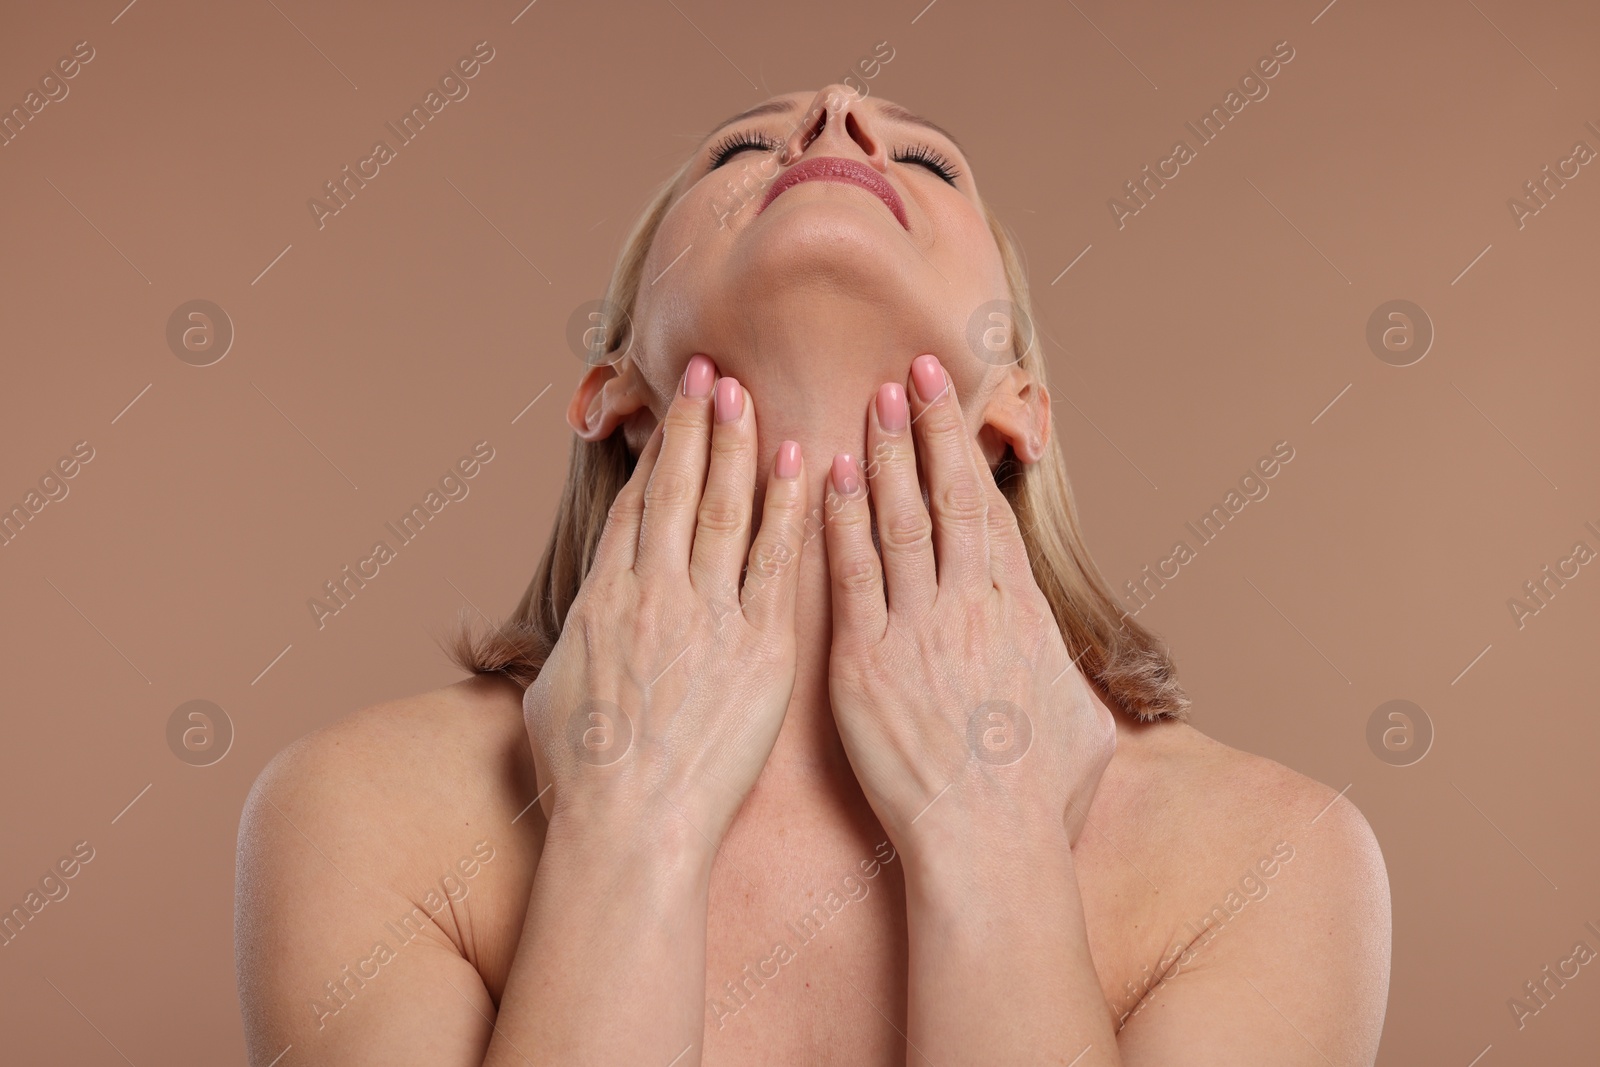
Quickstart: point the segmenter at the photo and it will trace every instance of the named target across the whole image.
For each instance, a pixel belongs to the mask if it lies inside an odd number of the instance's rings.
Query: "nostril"
[[[819,115],[802,136],[800,147],[802,153],[820,136],[828,120],[828,112],[825,107],[819,110]]]
[[[871,138],[859,124],[853,111],[846,114],[845,122],[846,131],[851,138],[856,141],[869,156],[873,154],[874,146]]]

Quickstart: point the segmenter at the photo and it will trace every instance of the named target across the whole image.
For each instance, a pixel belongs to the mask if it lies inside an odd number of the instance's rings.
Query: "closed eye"
[[[902,149],[897,149],[891,157],[897,161],[917,164],[925,167],[953,186],[960,173],[947,159],[935,150],[925,145],[916,145]]]
[[[731,133],[715,144],[710,151],[709,170],[715,170],[737,154],[747,151],[776,151],[782,147],[781,142],[757,131]],[[891,156],[894,161],[922,166],[952,186],[962,173],[945,156],[927,145],[918,144],[896,149]]]
[[[751,150],[774,151],[782,147],[779,142],[758,132],[731,133],[717,143],[710,151],[710,169],[714,170],[739,152]]]

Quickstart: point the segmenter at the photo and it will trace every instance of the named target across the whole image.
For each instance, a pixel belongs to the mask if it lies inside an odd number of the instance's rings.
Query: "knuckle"
[[[923,440],[932,447],[943,449],[947,448],[966,447],[961,438],[969,432],[956,406],[952,405],[937,405],[924,409],[925,413],[923,420]]]
[[[731,498],[719,495],[706,497],[702,500],[697,517],[697,526],[703,532],[718,534],[729,534],[737,532],[744,527],[744,514]]]
[[[771,541],[759,547],[755,556],[755,572],[764,579],[776,578],[790,564],[796,559],[797,555],[785,541]]]
[[[694,483],[687,475],[679,471],[658,466],[645,489],[644,497],[647,505],[673,505],[680,504],[691,498],[694,492]]]
[[[798,553],[784,540],[771,536],[767,536],[757,540],[752,550],[748,564],[748,573],[764,580],[776,577],[780,572],[797,558]]]
[[[939,515],[948,519],[963,522],[970,521],[987,521],[988,513],[987,497],[976,483],[967,477],[959,477],[935,491],[934,498]]]
[[[592,616],[603,605],[616,597],[623,577],[617,569],[595,566],[585,575],[577,595],[568,611],[568,618],[581,619]]]
[[[987,605],[982,599],[963,599],[960,612],[964,633],[971,635],[981,635],[986,639],[994,630],[993,622]]]
[[[841,588],[852,593],[874,591],[879,588],[881,581],[878,574],[878,569],[871,560],[861,557],[852,557],[840,561],[834,568],[835,578]]]
[[[629,617],[628,625],[632,634],[630,647],[634,649],[652,647],[661,631],[660,619],[676,614],[674,606],[682,603],[679,590],[661,581],[647,581],[639,584],[637,592],[627,613]]]
[[[1040,634],[1041,639],[1060,636],[1060,629],[1058,621],[1048,600],[1035,588],[1027,595],[1017,599],[1015,609],[1025,632]]]
[[[919,549],[931,545],[932,525],[925,511],[920,508],[899,509],[885,517],[880,517],[880,542],[890,549],[904,552]]]

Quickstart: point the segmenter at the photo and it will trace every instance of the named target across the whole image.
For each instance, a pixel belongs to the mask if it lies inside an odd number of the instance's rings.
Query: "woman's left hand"
[[[912,860],[995,844],[1007,849],[1076,841],[1098,782],[1116,747],[1112,714],[1072,661],[1048,601],[1035,582],[1016,518],[963,418],[950,378],[933,355],[914,360],[908,388],[889,383],[879,390],[868,416],[866,471],[854,456],[837,456],[829,474],[825,537],[831,574],[833,630],[829,675],[834,716],[856,776],[891,841]],[[882,550],[872,543],[868,485]],[[928,485],[925,507],[917,472],[919,454]]]

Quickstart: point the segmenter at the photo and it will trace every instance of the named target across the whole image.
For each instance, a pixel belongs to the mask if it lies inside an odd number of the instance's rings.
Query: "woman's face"
[[[1009,296],[1001,256],[987,224],[970,164],[952,138],[889,101],[860,98],[844,86],[830,85],[815,93],[782,94],[716,129],[700,144],[652,243],[634,310],[635,356],[658,397],[669,398],[690,355],[701,351],[756,392],[759,383],[772,391],[815,389],[820,381],[862,391],[862,404],[881,381],[903,381],[911,359],[925,351],[940,355],[963,398],[973,398],[994,366],[968,353],[968,326],[983,304]]]

